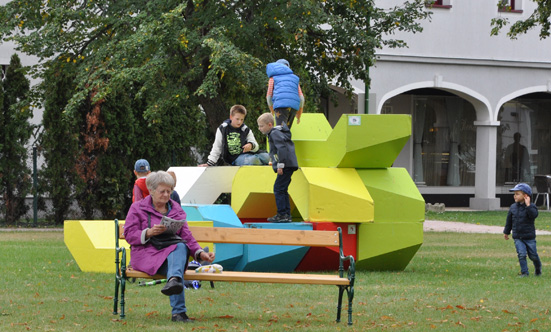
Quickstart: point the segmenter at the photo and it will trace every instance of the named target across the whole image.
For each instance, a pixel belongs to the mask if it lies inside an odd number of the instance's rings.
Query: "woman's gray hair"
[[[155,171],[157,172],[152,172],[147,176],[146,180],[146,184],[147,188],[150,192],[156,190],[159,185],[163,184],[171,187],[172,191],[174,189],[175,183],[174,178],[168,173],[164,171]]]

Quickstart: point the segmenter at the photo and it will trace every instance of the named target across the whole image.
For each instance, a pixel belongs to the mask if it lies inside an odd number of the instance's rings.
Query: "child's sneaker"
[[[286,215],[284,215],[276,214],[275,216],[268,218],[267,219],[268,222],[277,223],[287,223],[292,221],[290,217]]]
[[[518,277],[520,278],[529,277],[529,275],[530,274],[526,273],[519,272]]]

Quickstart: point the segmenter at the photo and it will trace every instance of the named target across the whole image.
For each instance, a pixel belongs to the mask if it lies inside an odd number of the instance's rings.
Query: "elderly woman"
[[[186,223],[177,233],[181,237],[183,242],[171,245],[162,249],[156,249],[149,241],[151,237],[162,234],[167,228],[159,224],[163,216],[178,220],[183,220],[187,217],[180,205],[170,199],[175,183],[174,179],[169,173],[162,171],[150,173],[146,180],[146,185],[150,193],[148,197],[140,201],[133,203],[126,218],[124,233],[126,240],[131,246],[131,264],[134,269],[153,275],[157,273],[166,275],[168,280],[166,286],[160,291],[164,294],[170,296],[170,302],[172,309],[172,321],[191,322],[186,313],[185,298],[183,288],[183,278],[190,254],[198,261],[205,261],[212,262],[215,258],[214,253],[208,253],[202,250],[190,231]]]

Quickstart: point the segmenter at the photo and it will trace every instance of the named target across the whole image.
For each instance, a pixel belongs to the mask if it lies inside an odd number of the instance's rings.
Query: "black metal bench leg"
[[[121,320],[125,318],[125,287],[126,282],[123,277],[121,280],[121,292],[120,307],[121,311],[120,316]]]
[[[353,323],[352,322],[352,309],[354,294],[354,290],[353,286],[352,286],[347,289],[348,301],[348,324],[350,327]]]
[[[115,289],[114,302],[113,315],[116,315],[118,312],[117,308],[118,304],[119,285],[120,283],[117,276],[115,278]]]
[[[343,294],[345,290],[345,287],[343,286],[338,286],[339,288],[339,293],[337,309],[337,317],[336,322],[339,323],[341,319],[342,302]]]

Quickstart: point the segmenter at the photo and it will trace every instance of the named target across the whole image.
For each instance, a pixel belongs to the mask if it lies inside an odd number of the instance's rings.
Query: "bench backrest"
[[[195,239],[199,242],[226,243],[253,244],[278,245],[295,245],[315,247],[328,247],[339,246],[339,231],[315,231],[270,229],[248,228],[205,227],[197,227],[189,226],[190,229]],[[124,224],[119,224],[119,238],[124,240]]]

